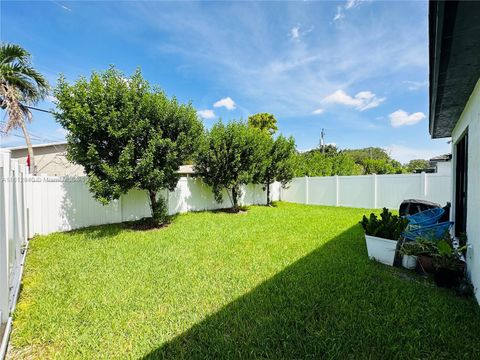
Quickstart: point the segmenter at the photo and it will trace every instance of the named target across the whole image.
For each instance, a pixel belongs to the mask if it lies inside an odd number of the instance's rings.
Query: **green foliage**
[[[369,219],[364,215],[362,220],[360,223],[365,231],[366,235],[369,235],[387,239],[397,240],[400,238],[401,234],[406,228],[408,224],[408,219],[401,217],[397,215],[393,215],[387,208],[384,207],[379,219],[375,213],[371,213]]]
[[[195,152],[202,130],[202,124],[198,119],[195,110],[191,104],[181,104],[174,98],[169,98],[160,89],[151,87],[138,70],[128,79],[119,71],[112,67],[103,73],[92,73],[90,79],[81,78],[71,85],[61,76],[55,91],[58,112],[55,119],[68,131],[68,158],[75,163],[84,166],[88,179],[88,185],[95,198],[104,204],[118,198],[132,188],[139,188],[148,191],[152,213],[160,222],[165,220],[164,208],[156,193],[163,188],[173,190],[178,181],[177,169]]]
[[[248,121],[248,125],[266,132],[270,135],[273,135],[278,129],[277,125],[277,121],[273,114],[267,113],[260,113],[253,115],[249,116]]]
[[[403,255],[409,255],[418,256],[423,255],[432,256],[438,252],[437,242],[428,239],[420,238],[415,241],[407,241],[401,246],[400,253]]]
[[[438,242],[437,247],[437,252],[433,254],[434,260],[434,266],[438,269],[460,270],[464,267],[464,263],[461,259],[462,253],[466,248],[466,246],[459,247],[453,246],[453,240],[450,235],[451,234],[446,234],[444,238]]]
[[[232,121],[226,124],[219,121],[204,135],[197,155],[195,169],[207,184],[211,186],[217,202],[223,202],[223,190],[227,190],[235,211],[239,211],[238,200],[242,186],[252,182],[255,175],[265,168],[264,160],[268,149],[267,134],[255,128],[250,127],[242,121]]]
[[[295,153],[295,143],[293,137],[287,138],[281,135],[274,140],[270,137],[263,137],[266,144],[262,148],[266,150],[261,159],[262,166],[258,168],[258,172],[253,176],[253,182],[264,185],[267,193],[267,205],[270,205],[270,186],[273,182],[278,181],[284,186],[294,177]]]
[[[343,150],[342,153],[351,157],[357,165],[363,167],[363,174],[397,174],[403,172],[403,167],[399,162],[391,158],[385,149],[374,147],[367,147],[369,148],[347,150]]]
[[[429,161],[428,160],[420,159],[415,159],[413,160],[412,160],[405,165],[405,170],[410,173],[412,173],[416,171],[417,170],[422,170],[430,167]]]
[[[318,150],[302,153],[300,153],[295,156],[295,177],[308,176],[322,176],[345,175],[358,175],[362,173],[362,169],[356,165],[351,157],[341,153],[332,155],[327,153],[323,154]]]

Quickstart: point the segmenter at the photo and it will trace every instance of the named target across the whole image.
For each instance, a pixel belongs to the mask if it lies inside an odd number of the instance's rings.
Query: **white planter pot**
[[[397,244],[398,240],[393,240],[376,237],[368,235],[365,236],[367,247],[368,254],[369,258],[373,259],[387,265],[393,266]]]
[[[407,269],[414,269],[416,268],[417,260],[417,256],[408,255],[404,255],[402,259],[402,266],[406,268]]]

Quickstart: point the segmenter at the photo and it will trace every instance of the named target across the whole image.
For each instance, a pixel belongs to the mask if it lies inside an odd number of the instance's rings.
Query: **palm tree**
[[[30,161],[30,169],[35,173],[35,167],[32,143],[26,127],[26,121],[31,122],[32,115],[27,105],[31,105],[41,100],[48,94],[49,86],[48,81],[37,71],[31,66],[31,55],[26,50],[19,46],[14,44],[2,43],[0,46],[0,107],[6,111],[8,118],[3,132],[7,133],[13,129],[20,128],[23,132],[28,150],[28,154]]]

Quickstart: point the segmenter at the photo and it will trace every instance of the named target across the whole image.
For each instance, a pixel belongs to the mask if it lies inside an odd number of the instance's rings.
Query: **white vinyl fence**
[[[96,201],[89,191],[84,177],[29,176],[24,166],[20,166],[16,160],[11,160],[9,151],[0,150],[0,330],[6,327],[5,335],[9,333],[11,322],[10,316],[13,311],[18,293],[28,239],[37,234],[47,234],[58,231],[66,231],[94,225],[123,222],[151,216],[148,196],[144,191],[134,190],[105,206]],[[170,214],[192,211],[210,210],[231,207],[229,196],[225,192],[222,204],[215,202],[211,188],[197,178],[189,178],[181,177],[174,192],[163,191],[161,195],[168,201],[168,209]],[[266,204],[266,193],[260,185],[248,185],[243,188],[240,205]],[[278,200],[280,195],[279,184],[272,184],[271,195],[273,200]],[[4,350],[0,346],[0,360]]]
[[[436,202],[443,205],[451,200],[451,175],[423,173],[419,174],[377,175],[319,177],[308,177],[294,178],[287,188],[282,190],[282,201],[307,204],[341,206],[364,208],[383,208],[398,209],[402,201],[406,199],[421,199]]]

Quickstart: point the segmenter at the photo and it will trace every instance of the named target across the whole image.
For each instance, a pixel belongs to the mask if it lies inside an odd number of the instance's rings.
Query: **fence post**
[[[339,176],[337,175],[335,175],[335,187],[336,199],[336,203],[335,203],[338,208],[339,204]]]
[[[427,174],[424,172],[422,172],[421,175],[421,195],[425,200],[427,196]]]
[[[305,204],[309,204],[309,180],[308,176],[305,176]]]
[[[0,151],[0,232],[0,323],[5,323],[9,317],[9,297],[10,293],[9,274],[9,240],[10,222],[9,217],[11,214],[9,194],[8,185],[9,187],[10,167],[10,151]]]
[[[376,174],[372,174],[372,186],[373,204],[373,208],[376,209],[377,207],[377,176]]]

